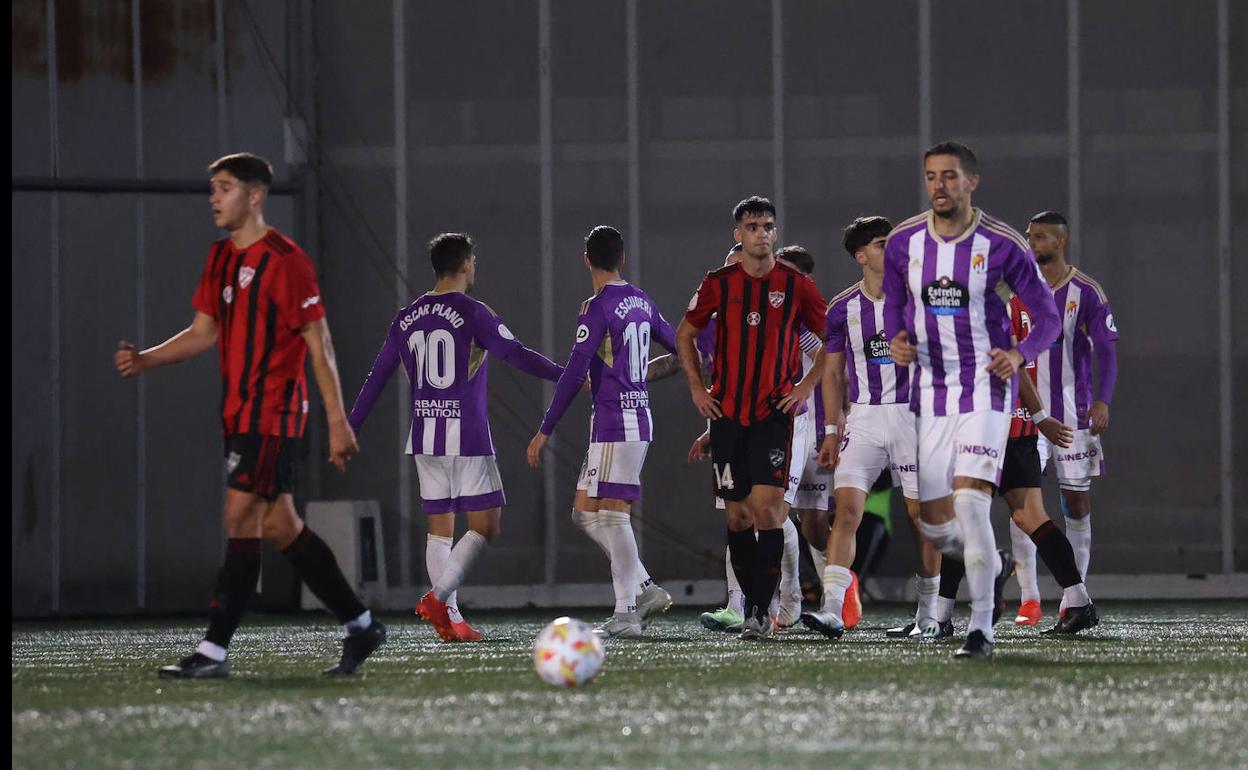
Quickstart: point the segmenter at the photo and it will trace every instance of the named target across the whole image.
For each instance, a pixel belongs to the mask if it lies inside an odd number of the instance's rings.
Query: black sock
[[[748,616],[751,605],[751,596],[753,591],[752,572],[757,546],[756,538],[752,529],[747,529],[739,532],[729,529],[727,539],[731,566],[743,593],[745,610]]]
[[[283,554],[290,560],[300,578],[312,592],[337,618],[340,623],[345,623],[358,617],[367,610],[359,599],[342,573],[332,551],[326,543],[306,525],[303,530],[293,543],[283,550]]]
[[[1083,582],[1077,567],[1072,546],[1064,533],[1058,529],[1052,521],[1044,521],[1030,536],[1036,546],[1038,554],[1062,588],[1067,588]]]
[[[228,649],[232,636],[240,623],[258,583],[261,569],[262,540],[258,538],[230,538],[227,543],[227,552],[225,560],[219,572],[210,605],[209,624],[204,640]]]
[[[948,599],[955,600],[961,583],[965,575],[965,566],[963,561],[948,556],[942,555],[941,563],[939,596]]]
[[[779,528],[758,531],[753,576],[754,617],[763,622],[769,622],[769,606],[781,579],[781,565],[784,547],[783,529]]]

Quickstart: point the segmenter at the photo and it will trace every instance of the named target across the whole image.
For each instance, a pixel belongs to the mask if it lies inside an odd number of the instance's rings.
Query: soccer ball
[[[590,625],[582,621],[562,616],[549,624],[538,634],[534,644],[533,657],[535,672],[546,683],[557,686],[572,687],[588,683],[600,673],[605,656],[604,647]]]

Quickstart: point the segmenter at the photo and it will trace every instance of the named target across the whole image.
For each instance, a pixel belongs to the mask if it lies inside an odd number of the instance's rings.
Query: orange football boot
[[[845,630],[852,629],[858,626],[862,617],[862,606],[859,591],[857,574],[851,571],[851,583],[846,591],[842,611],[842,618]]]
[[[432,591],[428,591],[420,600],[416,606],[415,611],[419,616],[432,624],[440,637],[447,641],[458,641],[449,616],[447,605],[435,597]]]
[[[481,633],[476,630],[465,620],[451,622],[453,632],[457,640],[461,642],[474,642],[479,641],[483,638]]]
[[[1014,620],[1014,624],[1022,626],[1033,626],[1038,624],[1042,617],[1042,609],[1039,601],[1035,600],[1029,600],[1022,603],[1019,608],[1017,617]]]

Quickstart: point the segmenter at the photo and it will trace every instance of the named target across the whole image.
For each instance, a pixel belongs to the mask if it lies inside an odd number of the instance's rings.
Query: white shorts
[[[819,448],[816,444],[807,457],[793,507],[800,510],[811,510],[826,511],[830,510],[831,493],[833,485],[834,473],[833,469],[823,468],[818,465]]]
[[[856,488],[868,494],[879,476],[885,469],[889,469],[894,486],[901,486],[904,497],[917,500],[919,493],[916,418],[907,403],[878,405],[855,404],[850,408],[841,445],[840,457],[835,472],[834,488]]]
[[[790,461],[788,473],[788,479],[784,499],[791,507],[795,505],[805,468],[806,461],[810,454],[813,446],[815,428],[813,413],[808,409],[805,413],[795,416],[793,420],[793,430],[789,456]]]
[[[630,442],[590,442],[576,487],[578,491],[585,491],[590,498],[606,498],[635,501],[641,498],[641,472],[648,449],[649,441]]]
[[[1075,431],[1071,446],[1065,449],[1052,447],[1041,435],[1038,447],[1040,452],[1042,472],[1047,469],[1048,461],[1052,458],[1060,487],[1078,491],[1087,491],[1091,486],[1091,479],[1104,473],[1104,456],[1099,436],[1093,436],[1088,429],[1080,429]]]
[[[505,505],[505,498],[495,456],[443,456],[418,454],[413,456],[417,471],[422,499],[422,510],[427,514],[435,514],[493,509]]]
[[[919,501],[925,502],[950,496],[953,492],[953,478],[957,476],[979,479],[997,485],[1003,467],[1011,414],[989,410],[975,412],[942,416],[921,416],[917,418],[918,431]]]

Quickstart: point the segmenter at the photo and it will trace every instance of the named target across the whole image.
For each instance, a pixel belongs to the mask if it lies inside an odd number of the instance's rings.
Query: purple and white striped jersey
[[[530,374],[550,381],[558,380],[563,368],[524,346],[487,305],[460,292],[426,293],[398,313],[391,324],[389,332],[351,410],[348,421],[357,433],[401,360],[409,379],[412,410],[406,453],[442,456],[482,456],[495,454],[489,424],[487,406],[487,352]]]
[[[890,349],[890,341],[884,330],[885,300],[869,297],[860,281],[843,291],[830,302],[825,325],[825,350],[830,353],[845,353],[848,385],[848,398],[851,403],[878,405],[885,404],[908,403],[910,399],[910,367],[894,364]]]
[[[963,234],[948,240],[935,234],[932,211],[908,219],[892,231],[885,245],[885,334],[890,341],[904,329],[918,351],[911,382],[911,409],[920,415],[946,415],[987,410],[1011,413],[1016,396],[1017,382],[1002,380],[986,371],[991,349],[1011,350],[1011,329],[1006,307],[1009,294],[999,287],[1003,282],[1032,310],[1033,331],[1017,347],[1029,363],[1058,336],[1059,324],[1046,285],[1026,241],[1009,226],[975,209],[971,223]]]
[[[1072,266],[1067,276],[1052,291],[1054,307],[1061,317],[1061,332],[1055,342],[1041,353],[1037,360],[1037,386],[1046,409],[1052,417],[1076,429],[1089,428],[1088,411],[1092,403],[1092,357],[1096,357],[1099,376],[1096,400],[1111,403],[1117,373],[1116,344],[1119,337],[1107,297],[1097,282]]]
[[[543,434],[550,435],[582,386],[587,373],[590,379],[593,398],[590,441],[597,443],[653,440],[653,425],[646,382],[651,337],[670,351],[676,352],[675,331],[644,292],[622,280],[605,284],[599,293],[582,303],[574,346],[540,428]]]

